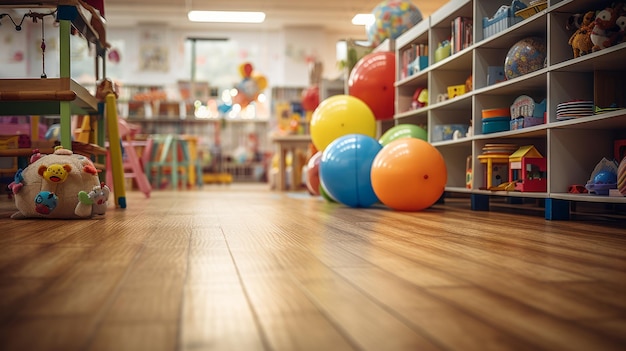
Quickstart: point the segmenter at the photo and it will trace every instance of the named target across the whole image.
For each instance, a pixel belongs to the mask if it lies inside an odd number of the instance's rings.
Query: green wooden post
[[[70,20],[60,19],[60,37],[59,42],[60,62],[60,78],[70,78],[70,31],[71,25]],[[71,138],[71,110],[70,101],[60,101],[60,130],[61,146],[66,149],[70,150],[72,149]]]

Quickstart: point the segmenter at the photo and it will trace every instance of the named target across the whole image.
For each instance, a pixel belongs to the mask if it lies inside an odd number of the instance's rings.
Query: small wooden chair
[[[169,134],[167,135],[154,135],[150,136],[143,153],[142,158],[144,165],[144,171],[153,187],[160,188],[170,186],[174,189],[187,187],[189,184],[189,177],[190,157],[188,140],[175,135]]]
[[[118,127],[120,138],[121,147],[123,152],[122,159],[124,178],[129,178],[134,179],[140,191],[144,193],[147,198],[149,198],[152,188],[141,164],[140,158],[137,154],[136,148],[139,144],[134,137],[137,131],[123,119],[118,119]],[[113,187],[113,177],[111,172],[107,172],[107,179],[106,183],[111,187]],[[107,169],[111,169],[111,157],[110,152],[107,152]]]

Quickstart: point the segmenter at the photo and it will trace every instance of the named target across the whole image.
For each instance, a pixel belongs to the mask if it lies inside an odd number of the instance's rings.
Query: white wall
[[[308,86],[309,80],[307,61],[314,59],[322,61],[324,68],[324,78],[334,79],[340,76],[336,61],[336,44],[338,40],[348,39],[336,34],[329,34],[318,28],[290,28],[281,31],[237,32],[188,32],[150,25],[130,28],[109,28],[107,32],[107,40],[120,50],[121,63],[117,65],[111,62],[106,63],[109,75],[119,74],[123,82],[129,84],[169,85],[177,81],[190,79],[189,72],[185,72],[184,51],[184,42],[187,37],[214,38],[227,38],[236,43],[241,52],[245,52],[249,56],[232,58],[242,63],[250,59],[256,70],[267,78],[269,86]],[[8,25],[0,27],[0,35],[4,48],[0,56],[0,78],[17,77],[40,77],[42,70],[40,46],[41,42],[41,29],[40,24],[25,23],[22,31],[18,32]],[[165,44],[168,49],[169,70],[164,71],[143,71],[139,69],[141,50],[151,43]],[[46,72],[49,77],[58,77],[58,29],[51,24],[46,24]],[[73,54],[73,71],[88,71],[93,75],[93,57],[85,56],[84,40],[80,38],[72,38],[72,48],[79,51]],[[25,56],[21,61],[14,59],[20,55]]]
[[[336,64],[336,41],[346,38],[329,35],[319,29],[311,28],[290,28],[284,31],[236,32],[188,32],[164,29],[152,28],[150,30],[161,30],[170,45],[170,59],[171,67],[170,71],[165,73],[155,72],[141,72],[131,67],[126,71],[125,81],[136,83],[162,84],[180,79],[189,79],[188,72],[184,72],[183,49],[185,39],[189,37],[206,38],[226,38],[235,42],[241,54],[232,59],[242,62],[250,60],[256,70],[267,77],[270,86],[307,86],[309,82],[307,60],[316,59],[322,61],[324,65],[324,77],[331,79],[338,77],[340,73]],[[138,61],[139,49],[141,45],[141,28],[126,28],[122,29],[109,29],[109,37],[114,41],[124,39],[127,58],[123,61],[133,63]]]

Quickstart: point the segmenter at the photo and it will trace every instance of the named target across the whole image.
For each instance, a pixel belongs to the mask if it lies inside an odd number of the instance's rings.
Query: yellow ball
[[[376,136],[376,121],[373,113],[366,103],[355,97],[348,95],[336,95],[328,98],[321,102],[319,106],[315,109],[311,118],[310,127],[311,138],[313,143],[317,150],[322,151],[326,148],[326,146],[339,137],[349,134],[361,134],[375,138]]]

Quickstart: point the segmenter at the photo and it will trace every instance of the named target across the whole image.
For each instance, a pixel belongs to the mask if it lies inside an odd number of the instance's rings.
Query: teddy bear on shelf
[[[588,11],[583,17],[582,22],[577,30],[573,33],[568,42],[572,46],[574,58],[587,54],[592,52],[592,49],[594,45],[591,39],[591,34],[595,24],[594,20],[595,18],[595,11]]]
[[[612,7],[608,7],[598,12],[595,18],[592,32],[590,37],[593,44],[594,44],[592,50],[594,52],[610,47],[620,42],[619,38],[620,34],[620,28],[617,24],[619,18],[624,15],[624,3],[617,3]]]
[[[616,24],[619,28],[619,30],[616,34],[615,39],[615,44],[618,44],[623,42],[626,41],[626,32],[625,34],[626,26],[626,11],[624,14],[617,18],[616,23]]]

